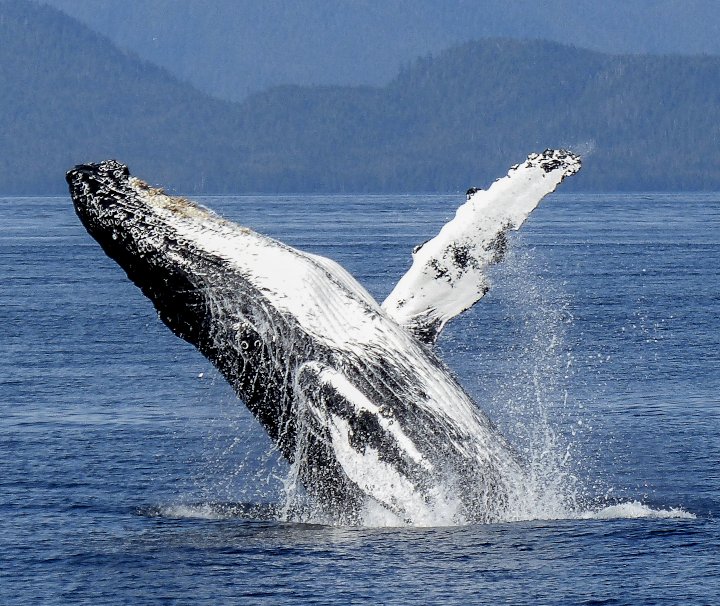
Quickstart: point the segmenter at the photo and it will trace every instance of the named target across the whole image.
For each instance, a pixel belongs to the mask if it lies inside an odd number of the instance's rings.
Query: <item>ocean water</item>
[[[286,470],[259,427],[206,360],[159,323],[150,304],[82,229],[67,198],[0,198],[0,604],[519,604],[716,604],[720,596],[720,194],[558,195],[547,198],[514,240],[508,258],[493,270],[493,290],[472,310],[448,326],[437,347],[459,379],[529,461],[537,487],[537,501],[523,504],[522,515],[499,524],[449,527],[351,527],[286,520],[278,516]],[[203,203],[254,229],[340,262],[381,300],[408,266],[411,248],[434,234],[464,198],[460,196],[324,196],[204,198]]]

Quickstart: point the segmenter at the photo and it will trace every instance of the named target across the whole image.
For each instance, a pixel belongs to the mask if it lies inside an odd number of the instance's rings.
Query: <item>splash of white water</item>
[[[527,473],[521,478],[511,479],[514,489],[502,516],[503,521],[569,518],[582,509],[582,483],[578,476],[578,461],[583,460],[576,443],[562,429],[568,427],[582,427],[574,417],[577,411],[569,393],[573,370],[573,355],[566,336],[568,325],[572,323],[569,301],[561,285],[553,282],[541,268],[542,256],[517,246],[517,242],[494,275],[492,294],[507,324],[503,329],[510,335],[502,340],[501,351],[491,354],[503,358],[496,387],[489,390],[490,405],[503,429],[525,460]]]
[[[624,519],[646,518],[663,519],[675,518],[684,519],[696,519],[695,515],[680,508],[660,509],[654,509],[644,504],[637,501],[632,501],[609,506],[599,509],[584,511],[579,513],[576,517],[580,519],[596,519],[601,520]]]

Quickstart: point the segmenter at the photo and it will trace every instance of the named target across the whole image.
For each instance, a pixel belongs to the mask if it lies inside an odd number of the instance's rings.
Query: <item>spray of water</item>
[[[579,472],[582,420],[577,418],[578,409],[569,392],[574,368],[568,330],[572,325],[570,301],[562,285],[554,281],[543,268],[542,255],[517,245],[507,257],[501,273],[495,275],[494,294],[512,337],[503,340],[503,371],[494,394],[492,406],[502,417],[506,432],[520,451],[526,463],[527,474],[516,487],[504,516],[507,521],[535,519],[553,519],[573,517],[583,508],[583,492]]]

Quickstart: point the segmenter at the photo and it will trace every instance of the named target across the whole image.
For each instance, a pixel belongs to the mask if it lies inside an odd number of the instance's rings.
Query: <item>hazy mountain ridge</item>
[[[0,123],[4,150],[0,157],[0,191],[11,193],[36,193],[63,191],[63,174],[72,164],[112,156],[129,159],[161,180],[174,178],[178,173],[189,175],[200,174],[204,163],[213,160],[191,153],[194,146],[214,147],[217,154],[226,145],[218,116],[236,117],[238,111],[232,104],[215,100],[178,81],[166,71],[118,50],[104,38],[57,11],[25,2],[0,2]]]
[[[166,68],[181,79],[210,94],[239,102],[249,94],[278,85],[386,85],[403,66],[422,56],[476,39],[495,37],[550,40],[608,53],[720,54],[720,15],[717,0],[631,0],[545,0],[377,0],[182,0],[42,0],[61,9],[112,40],[115,44]]]
[[[258,115],[257,121],[243,125],[248,140],[261,141],[269,163],[280,167],[303,162],[305,174],[314,174],[313,164],[325,168],[314,182],[319,189],[456,191],[471,183],[484,183],[500,174],[529,151],[562,146],[586,152],[586,169],[573,181],[576,187],[604,190],[713,189],[720,185],[719,138],[720,132],[720,59],[707,57],[683,57],[611,56],[552,43],[488,40],[469,43],[415,62],[384,89],[329,89],[301,87],[276,89],[252,97],[243,104],[244,115]],[[283,183],[286,175],[279,170],[274,184],[281,190],[297,188],[299,183]],[[280,109],[303,104],[305,109],[284,114]]]
[[[455,191],[489,183],[530,151],[562,146],[591,152],[572,187],[597,190],[720,189],[720,57],[612,56],[553,43],[486,40],[468,43],[407,65],[386,87],[285,86],[252,95],[242,104],[220,101],[191,88],[163,70],[116,49],[109,41],[52,8],[19,1],[0,3],[0,132],[4,144],[0,159],[0,193],[56,193],[64,191],[63,172],[76,163],[117,157],[146,179],[186,192]]]

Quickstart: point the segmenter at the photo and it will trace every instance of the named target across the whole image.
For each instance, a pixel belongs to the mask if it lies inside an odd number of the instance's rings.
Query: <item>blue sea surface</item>
[[[551,497],[531,519],[494,524],[450,527],[349,527],[291,522],[278,517],[286,471],[262,430],[206,360],[162,325],[150,304],[86,233],[74,214],[69,198],[0,198],[0,604],[720,604],[720,194],[550,195],[513,240],[510,255],[492,271],[492,290],[477,306],[447,327],[438,344],[441,355],[469,392],[530,461]],[[381,301],[409,265],[411,248],[435,234],[464,196],[361,196],[211,197],[200,201],[232,219],[295,246],[338,260]]]

